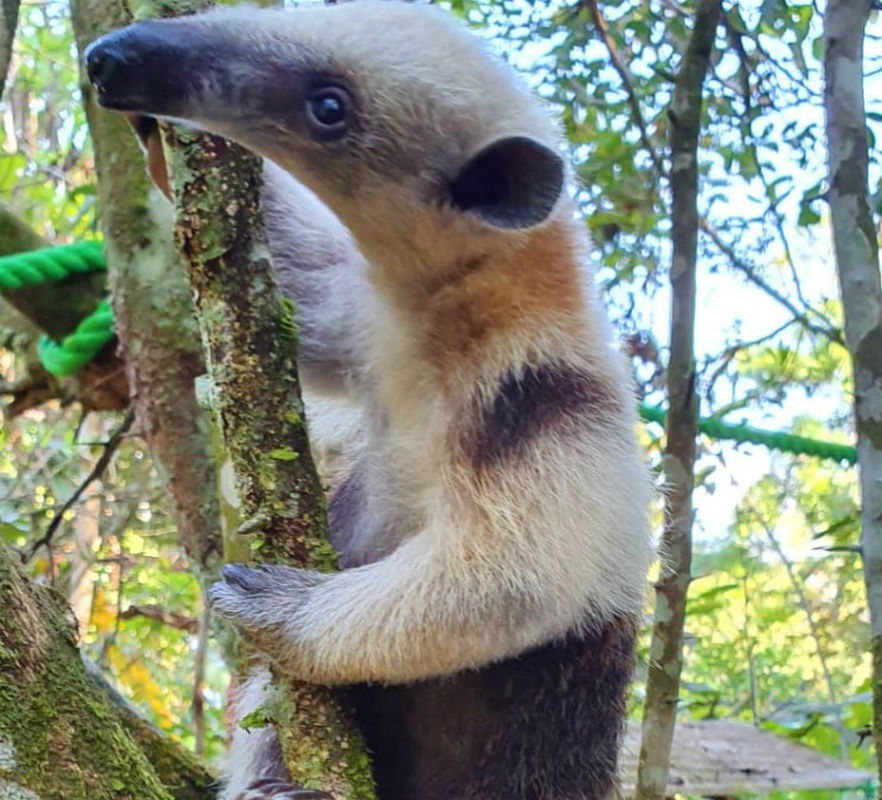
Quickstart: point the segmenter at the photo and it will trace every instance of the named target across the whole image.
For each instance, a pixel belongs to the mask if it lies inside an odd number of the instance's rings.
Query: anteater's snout
[[[134,24],[101,37],[89,45],[84,54],[87,75],[96,90],[99,103],[104,107],[118,110],[157,114],[173,113],[182,97],[186,63],[182,63],[187,50],[186,33],[175,26],[152,21]]]
[[[150,82],[144,74],[144,49],[137,33],[133,33],[131,27],[105,35],[90,44],[84,55],[86,68],[89,80],[97,91],[99,103],[107,107],[131,110],[131,104],[143,99]]]

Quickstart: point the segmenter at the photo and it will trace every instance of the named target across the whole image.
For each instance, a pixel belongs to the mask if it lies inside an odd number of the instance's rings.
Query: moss
[[[0,636],[0,732],[7,754],[0,776],[4,781],[35,792],[42,800],[173,800],[142,752],[123,727],[115,708],[88,678],[76,649],[70,615],[64,601],[50,589],[31,586],[15,564],[12,551],[0,546],[0,606],[7,610]]]

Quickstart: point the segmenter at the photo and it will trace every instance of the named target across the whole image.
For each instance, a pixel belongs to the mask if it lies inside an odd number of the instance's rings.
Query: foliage
[[[84,654],[113,676],[119,688],[142,709],[155,724],[190,747],[195,743],[192,707],[196,638],[193,631],[172,627],[142,613],[126,614],[158,604],[180,616],[176,621],[195,624],[203,606],[199,586],[182,554],[151,459],[137,439],[128,439],[118,450],[111,467],[102,477],[98,493],[88,494],[65,515],[70,521],[62,526],[50,547],[37,550],[27,563],[32,576],[55,583],[75,605]],[[26,555],[67,498],[90,471],[115,420],[78,419],[75,409],[64,410],[50,406],[28,412],[0,429],[0,537]],[[208,738],[206,755],[214,760],[223,749],[222,694],[227,672],[218,653],[211,649],[207,662],[205,695],[207,722],[214,735]]]

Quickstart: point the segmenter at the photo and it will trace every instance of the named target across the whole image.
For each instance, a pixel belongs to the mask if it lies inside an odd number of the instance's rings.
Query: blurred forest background
[[[695,340],[701,416],[853,444],[851,368],[844,336],[825,188],[827,169],[823,98],[823,0],[747,0],[724,3],[707,81],[698,153],[700,226]],[[59,587],[75,609],[83,650],[153,722],[213,763],[225,744],[223,693],[229,675],[219,649],[207,634],[198,572],[183,548],[162,472],[137,428],[115,437],[125,414],[111,402],[83,400],[78,384],[42,375],[35,356],[36,329],[5,302],[0,307],[0,374],[7,399],[0,431],[0,538],[21,552],[32,577]],[[855,469],[845,463],[702,438],[698,438],[693,564],[686,627],[679,719],[734,718],[794,739],[848,764],[873,770],[870,632],[859,544],[859,495]],[[596,245],[599,283],[633,366],[642,400],[663,406],[669,341],[671,197],[667,187],[669,118],[673,82],[690,32],[692,5],[678,0],[454,1],[452,10],[468,18],[499,54],[511,60],[560,115],[572,146],[583,213]],[[83,106],[71,12],[66,0],[23,0],[0,112],[0,254],[15,250],[22,224],[50,244],[99,238],[95,156]],[[882,12],[871,12],[864,67],[870,140],[870,185],[878,227],[882,202]],[[652,612],[649,601],[632,707],[641,716]],[[642,432],[649,460],[660,475],[663,428],[652,422]],[[65,505],[99,466],[100,475],[70,505]],[[781,792],[778,797],[831,796]],[[101,373],[110,384],[114,367]]]

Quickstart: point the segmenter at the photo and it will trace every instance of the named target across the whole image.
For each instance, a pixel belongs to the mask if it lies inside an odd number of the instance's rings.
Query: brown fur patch
[[[576,247],[567,222],[557,221],[527,234],[525,243],[505,257],[485,255],[462,260],[433,282],[423,284],[404,302],[418,317],[418,325],[423,334],[424,355],[443,375],[450,370],[458,370],[468,363],[478,364],[481,359],[484,345],[496,337],[519,331],[528,339],[549,327],[550,323],[558,327],[568,320],[574,336],[579,336],[584,302]]]

